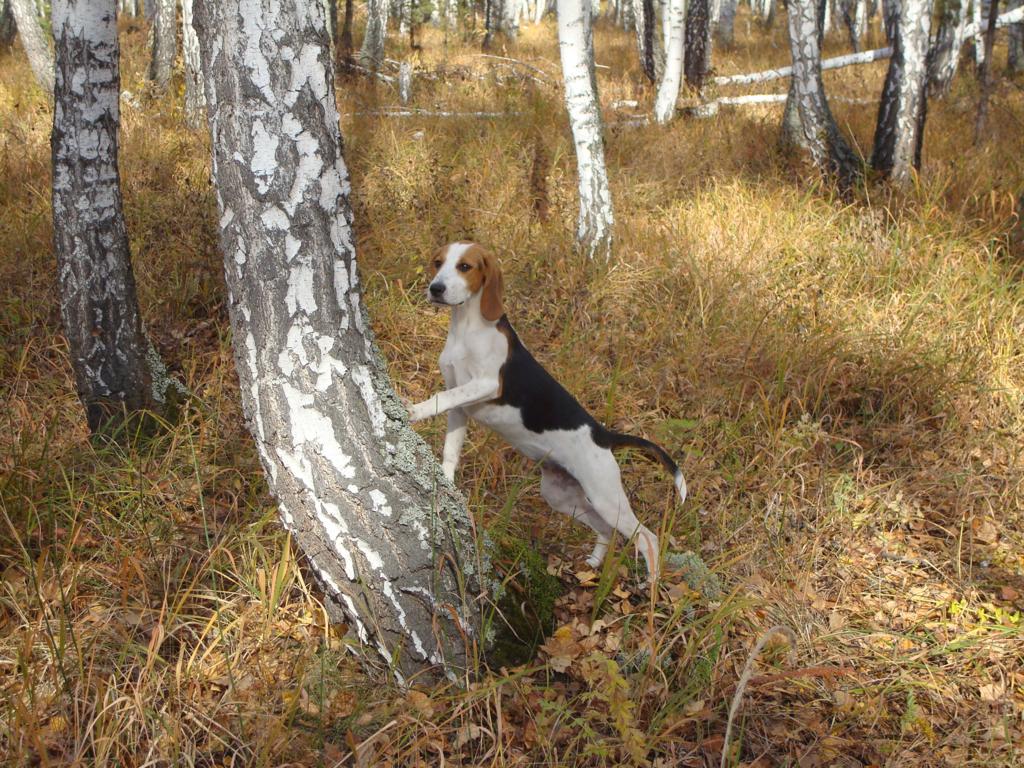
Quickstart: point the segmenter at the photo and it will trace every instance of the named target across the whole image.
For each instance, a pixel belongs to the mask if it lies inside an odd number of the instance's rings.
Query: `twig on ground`
[[[767,642],[776,634],[783,634],[790,643],[790,663],[795,662],[795,651],[797,643],[795,632],[787,626],[778,625],[773,627],[761,635],[747,660],[737,685],[729,710],[720,764],[721,768],[725,768],[728,756],[733,723],[740,706],[744,692],[751,679],[754,664]]]

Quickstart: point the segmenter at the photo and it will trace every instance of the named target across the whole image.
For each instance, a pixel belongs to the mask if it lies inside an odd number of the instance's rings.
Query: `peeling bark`
[[[858,165],[856,157],[838,129],[828,104],[821,75],[820,41],[821,31],[820,21],[823,8],[819,8],[815,0],[790,0],[788,17],[791,51],[793,60],[792,95],[791,104],[795,103],[800,119],[800,145],[806,149],[814,163],[825,175],[835,179],[841,189],[849,188],[858,175]]]
[[[193,0],[182,0],[182,42],[185,77],[185,112],[188,125],[193,129],[198,128],[203,124],[205,117],[205,98],[198,39],[193,23]]]
[[[367,19],[363,41],[358,58],[360,64],[372,70],[378,69],[384,61],[385,45],[389,8],[388,0],[367,0]]]
[[[688,0],[686,9],[685,52],[684,67],[686,83],[691,87],[699,91],[703,88],[704,82],[711,69],[711,44],[709,0]]]
[[[149,80],[153,81],[159,90],[164,91],[169,85],[177,52],[176,11],[176,0],[156,0],[155,11],[151,33],[151,58],[147,76]]]
[[[54,93],[54,59],[37,17],[34,3],[30,0],[10,0],[10,8],[16,24],[19,38],[37,82],[41,88],[49,94]]]
[[[961,48],[967,37],[968,16],[966,12],[967,0],[942,0],[939,27],[928,53],[928,94],[934,97],[943,97],[948,93],[958,66]]]
[[[912,170],[920,167],[920,143],[923,138],[924,119],[926,110],[927,58],[929,43],[930,9],[928,0],[891,0],[886,11],[893,15],[885,21],[892,31],[893,50],[879,105],[871,164],[877,170],[899,185],[907,185],[912,179]]]
[[[609,256],[612,237],[613,213],[605,163],[601,116],[598,106],[590,9],[590,0],[558,0],[558,34],[566,103],[576,152],[580,209],[577,228],[577,244],[592,257],[597,254]]]
[[[674,115],[680,87],[683,67],[685,26],[685,10],[686,0],[670,0],[666,18],[670,29],[669,45],[666,55],[665,65],[655,104],[655,118],[658,123],[667,124]]]
[[[153,389],[163,369],[147,342],[139,312],[122,207],[118,163],[119,95],[119,53],[114,0],[55,0],[52,7],[55,42],[55,99],[52,137],[53,185],[52,192],[54,243],[57,257],[62,319],[68,340],[78,394],[84,406],[89,427],[94,432],[117,430],[125,416],[157,405],[164,393]]]
[[[481,646],[478,596],[489,587],[490,567],[474,549],[473,526],[460,495],[444,477],[430,450],[408,426],[405,411],[393,391],[368,322],[356,263],[348,171],[343,159],[331,58],[324,15],[317,0],[295,0],[287,5],[265,0],[199,0],[196,5],[220,216],[220,240],[225,266],[236,360],[245,414],[283,520],[320,580],[332,619],[347,622],[362,642],[375,649],[401,682],[415,675],[462,677]]]

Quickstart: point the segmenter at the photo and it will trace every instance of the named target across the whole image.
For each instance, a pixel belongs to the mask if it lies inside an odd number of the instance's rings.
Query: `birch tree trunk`
[[[54,59],[37,17],[35,5],[31,0],[10,0],[10,8],[16,24],[19,38],[37,82],[43,90],[50,94],[54,93]]]
[[[820,40],[820,15],[823,9],[816,4],[816,0],[789,0],[788,17],[791,50],[793,61],[792,100],[799,114],[802,137],[801,145],[805,147],[817,167],[825,174],[835,179],[841,189],[849,189],[857,175],[858,167],[856,157],[838,129],[827,102],[821,75]]]
[[[981,67],[984,60],[984,42],[985,18],[983,13],[985,6],[984,0],[971,0],[971,10],[973,25],[973,33],[975,64],[977,68]]]
[[[717,33],[720,43],[726,48],[731,48],[734,43],[734,31],[735,17],[737,6],[737,0],[721,0],[717,25]]]
[[[156,0],[156,11],[153,21],[151,59],[147,77],[154,82],[159,90],[165,91],[169,84],[177,51],[176,22],[176,0]]]
[[[338,45],[336,49],[336,54],[338,61],[347,61],[351,57],[353,46],[352,26],[354,9],[353,6],[353,0],[345,0],[345,8],[343,22]]]
[[[205,98],[198,38],[193,23],[193,0],[182,0],[182,43],[185,78],[185,112],[188,125],[194,129],[199,128],[203,123],[205,116]]]
[[[654,0],[632,0],[634,15],[634,21],[640,65],[643,73],[652,84],[657,82],[657,65],[656,42],[658,38],[656,33],[657,23]]]
[[[894,0],[887,10],[897,17],[886,21],[894,26],[893,49],[880,101],[871,162],[873,167],[898,185],[905,186],[913,180],[912,170],[920,167],[920,144],[923,138],[924,119],[926,103],[927,66],[930,20],[930,5],[928,0]]]
[[[137,301],[122,206],[118,169],[119,63],[115,0],[55,0],[51,9],[55,43],[55,102],[51,140],[53,168],[52,194],[54,243],[57,258],[62,320],[67,335],[78,394],[84,406],[90,431],[116,431],[126,416],[156,406],[162,399],[162,366],[146,340]]]
[[[699,91],[703,88],[704,81],[711,68],[711,45],[709,0],[688,0],[686,11],[685,34],[685,53],[684,68],[687,85]]]
[[[580,209],[577,230],[577,243],[592,258],[596,254],[610,256],[613,221],[613,213],[605,163],[601,116],[598,106],[590,9],[590,0],[557,0],[558,35],[566,104],[576,152]]]
[[[986,19],[986,30],[984,36],[984,50],[978,74],[980,85],[980,95],[975,124],[974,141],[975,146],[980,145],[984,139],[990,97],[992,86],[993,50],[997,23],[998,9],[998,0],[991,0]]]
[[[220,235],[244,410],[284,523],[320,578],[331,618],[346,621],[403,681],[415,674],[457,676],[467,671],[480,642],[478,594],[490,571],[476,556],[471,523],[459,494],[442,474],[428,447],[410,430],[369,327],[355,257],[347,169],[344,163],[325,19],[317,0],[266,4],[259,0],[198,0],[196,7],[220,214]]]
[[[938,30],[928,54],[928,89],[931,96],[940,98],[948,94],[959,63],[960,53],[967,36],[968,15],[966,9],[968,0],[944,0]]]
[[[0,3],[0,50],[5,50],[12,46],[17,34],[17,29],[11,5],[11,0],[3,0]]]
[[[664,69],[655,104],[655,120],[662,124],[667,124],[674,115],[681,82],[684,52],[685,20],[685,10],[686,0],[669,0],[667,19],[670,30],[670,43],[667,51]]]
[[[1024,70],[1024,21],[1009,25],[1007,55],[1007,70],[1010,75],[1018,74]],[[1009,11],[1019,8],[1024,0],[1010,0],[1005,7]]]
[[[389,7],[388,0],[367,0],[367,19],[364,37],[359,56],[359,61],[362,66],[375,70],[380,67],[384,59],[384,48],[387,31],[387,26]]]

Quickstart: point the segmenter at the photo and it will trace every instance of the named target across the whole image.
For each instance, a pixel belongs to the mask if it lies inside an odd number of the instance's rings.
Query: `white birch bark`
[[[613,221],[613,213],[605,163],[601,116],[598,106],[589,0],[557,0],[558,34],[566,103],[576,151],[580,209],[577,230],[577,244],[592,257],[596,254],[610,255]]]
[[[55,100],[51,142],[53,165],[52,195],[54,242],[57,258],[62,320],[68,340],[78,394],[84,406],[89,427],[94,432],[117,430],[126,416],[152,407],[162,400],[163,368],[146,340],[139,312],[122,207],[118,163],[119,95],[119,57],[115,0],[55,0],[51,9],[55,43]]]
[[[332,620],[344,620],[402,681],[414,674],[462,676],[480,645],[479,587],[490,568],[476,558],[471,524],[460,495],[442,474],[428,447],[409,428],[403,407],[395,395],[368,322],[355,258],[349,179],[343,156],[325,19],[317,0],[293,0],[288,4],[258,0],[197,0],[196,6],[220,213],[220,235],[244,411],[284,522],[320,579]]]
[[[666,61],[656,99],[654,112],[655,120],[661,124],[667,124],[674,115],[682,78],[685,38],[685,10],[686,0],[669,0],[667,19],[670,32],[670,41],[666,56]]]
[[[191,129],[199,128],[205,121],[205,98],[198,38],[193,23],[193,0],[182,0],[182,49],[184,62],[185,84],[185,110],[186,120]]]
[[[923,130],[927,76],[927,59],[930,25],[930,6],[927,0],[892,0],[890,12],[896,15],[893,51],[880,102],[871,164],[875,169],[889,176],[896,185],[905,186],[912,181],[914,168],[919,167],[920,145]]]
[[[385,43],[389,9],[388,0],[367,0],[367,17],[364,37],[358,58],[360,64],[372,70],[378,69],[384,61]]]
[[[788,10],[788,22],[793,63],[790,105],[795,104],[799,117],[801,140],[797,143],[806,148],[815,164],[823,173],[836,179],[841,188],[848,188],[857,176],[856,158],[839,131],[829,108],[821,76],[819,13],[816,0],[790,0]]]
[[[985,25],[983,16],[984,4],[983,0],[971,0],[971,9],[972,19],[975,63],[977,67],[981,66],[984,60],[984,33]]]
[[[54,93],[54,59],[37,16],[35,5],[31,0],[10,0],[11,8],[17,29],[19,38],[37,82],[43,90],[50,94]]]
[[[153,21],[151,59],[147,77],[154,82],[159,90],[166,90],[169,84],[177,51],[176,10],[176,0],[156,0],[155,15]]]

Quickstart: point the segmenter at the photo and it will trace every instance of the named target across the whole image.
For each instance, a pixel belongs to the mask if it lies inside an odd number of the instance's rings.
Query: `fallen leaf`
[[[980,696],[982,701],[993,702],[1000,700],[1004,696],[1006,689],[1005,683],[1001,681],[986,684],[979,687]]]

